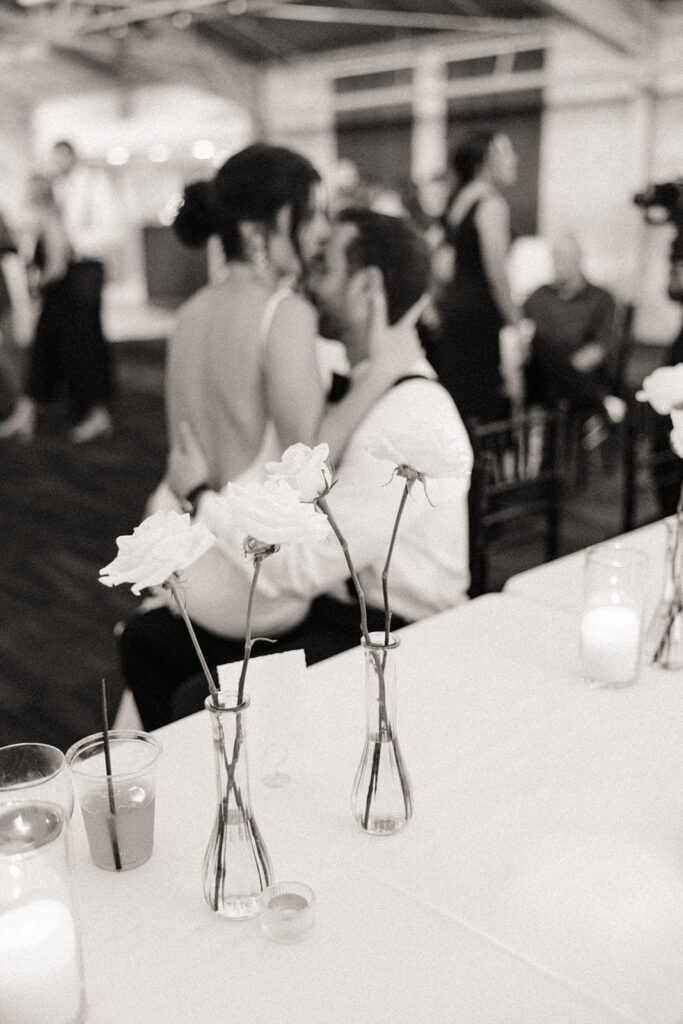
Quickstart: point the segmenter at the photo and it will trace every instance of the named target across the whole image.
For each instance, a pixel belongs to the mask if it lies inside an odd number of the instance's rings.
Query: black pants
[[[585,413],[586,417],[594,413],[606,418],[603,400],[610,391],[609,382],[603,370],[599,367],[589,372],[582,372],[575,369],[571,363],[569,352],[537,331],[532,342],[532,355],[526,370],[527,398],[528,403],[538,402],[543,405],[554,406],[562,399],[567,400],[571,408]]]
[[[62,383],[66,385],[70,416],[77,421],[83,419],[92,408],[99,405],[108,405],[112,396],[112,369],[109,349],[103,333],[101,319],[101,299],[104,276],[102,263],[95,261],[83,261],[70,265],[63,279],[45,288],[34,341],[30,356],[26,394],[38,402],[54,399],[57,386]]]
[[[665,458],[654,465],[652,472],[655,491],[657,496],[659,510],[662,517],[676,513],[683,477],[683,460],[676,458],[672,463]],[[653,412],[653,446],[656,454],[669,453],[671,449],[670,441],[671,421],[669,415],[660,415]],[[683,326],[677,337],[668,349],[663,362],[663,366],[672,366],[683,361]]]
[[[200,670],[200,664],[183,620],[166,609],[162,608],[134,616],[127,624],[120,638],[119,650],[124,677],[133,694],[145,729],[152,730],[201,709],[208,694],[208,685]],[[251,653],[252,658],[271,653],[303,649],[309,665],[356,646],[360,641],[360,618],[357,604],[346,605],[325,596],[314,601],[307,619],[298,627],[272,644],[256,644]],[[215,678],[217,665],[240,661],[244,653],[244,643],[223,638],[195,625],[195,630],[201,650]],[[378,610],[368,608],[368,625],[371,632],[384,630],[384,615]],[[392,628],[399,628],[407,623],[395,614],[392,618]]]
[[[21,392],[21,386],[26,355],[26,350],[19,347],[14,340],[11,308],[0,312],[0,420],[10,415]]]

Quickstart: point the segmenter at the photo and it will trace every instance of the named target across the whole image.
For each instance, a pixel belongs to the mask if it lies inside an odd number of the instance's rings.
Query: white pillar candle
[[[59,900],[44,898],[11,909],[0,916],[0,1021],[5,1024],[76,1024],[81,1019],[82,995],[80,964],[73,918],[67,906]]]
[[[640,621],[638,615],[630,608],[618,605],[592,608],[584,614],[581,624],[581,644],[584,674],[589,678],[604,683],[626,683],[632,681],[637,673],[640,638]]]

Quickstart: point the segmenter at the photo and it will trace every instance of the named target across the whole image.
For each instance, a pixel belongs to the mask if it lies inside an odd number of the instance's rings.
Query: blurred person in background
[[[507,359],[501,368],[500,331],[505,327],[512,329],[512,340],[523,346],[522,315],[512,299],[507,278],[506,262],[510,241],[509,208],[501,190],[516,182],[517,158],[508,135],[482,131],[474,134],[455,149],[452,159],[457,185],[447,204],[444,219],[444,238],[454,249],[455,259],[454,277],[450,286],[442,287],[438,298],[440,327],[433,358],[439,377],[452,396],[463,418],[486,422],[504,418],[511,412],[511,401],[518,405],[521,400],[521,374],[507,374]]]
[[[0,213],[0,417],[7,417],[14,409],[22,388],[26,349],[31,339],[33,316],[28,284],[27,269],[19,253],[17,244],[3,216]]]
[[[105,260],[120,237],[120,216],[107,175],[82,165],[71,143],[61,140],[52,147],[50,175],[51,195],[38,198],[34,191],[33,201],[40,211],[37,253],[43,302],[32,353],[27,386],[12,416],[0,426],[0,437],[17,435],[28,440],[34,433],[37,404],[53,399],[57,384],[66,383],[70,417],[74,423],[69,437],[76,444],[90,442],[112,431],[112,420],[109,408],[113,391],[111,357],[102,327],[101,307]],[[63,248],[69,253],[64,267]]]
[[[584,446],[591,449],[606,438],[608,427],[623,420],[627,408],[623,399],[613,393],[616,367],[616,302],[608,291],[589,282],[583,273],[581,248],[575,236],[566,234],[557,238],[552,245],[554,281],[535,290],[525,302],[525,313],[535,326],[527,374],[529,399],[552,407],[564,398],[569,404],[569,409],[584,414]]]
[[[35,245],[28,269],[31,292],[39,309],[33,342],[28,355],[23,393],[18,398],[12,413],[0,426],[0,437],[16,437],[22,440],[30,440],[34,435],[37,404],[50,398],[55,387],[62,379],[64,370],[60,347],[55,341],[61,329],[64,301],[59,288],[67,273],[71,252],[61,213],[56,204],[50,179],[45,174],[35,173],[28,180],[28,200],[35,239]]]

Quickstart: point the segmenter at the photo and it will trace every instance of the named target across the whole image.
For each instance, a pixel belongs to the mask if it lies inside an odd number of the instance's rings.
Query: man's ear
[[[377,293],[383,291],[384,287],[383,273],[377,266],[369,266],[356,271],[351,278],[349,284],[349,305],[355,318],[359,320],[366,320],[372,306],[373,300]]]

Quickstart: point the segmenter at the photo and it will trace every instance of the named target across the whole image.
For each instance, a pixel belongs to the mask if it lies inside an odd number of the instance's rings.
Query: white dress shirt
[[[395,386],[383,395],[352,435],[338,470],[338,480],[328,497],[328,504],[346,540],[369,607],[383,608],[381,578],[405,480],[393,475],[394,466],[367,453],[369,440],[411,422],[427,432],[448,429],[456,433],[464,449],[472,453],[467,433],[449,393],[433,379],[411,379]],[[467,480],[429,480],[428,499],[420,482],[415,483],[404,510],[388,573],[391,611],[409,620],[419,619],[464,601],[469,583],[468,546]],[[324,593],[348,602],[346,582],[350,574],[337,538],[331,532],[328,538],[285,546],[262,562],[252,620],[254,635],[276,635],[296,626],[306,615],[312,599]],[[243,560],[242,539],[217,544],[183,574],[188,613],[195,622],[216,633],[237,638],[244,637],[247,602],[253,571],[251,562]],[[200,501],[199,516],[210,528],[219,529],[220,517],[216,494],[208,493]],[[433,369],[422,359],[411,372],[433,378]]]
[[[121,237],[121,218],[110,181],[104,172],[85,167],[75,167],[64,177],[54,182],[54,193],[60,208],[66,233],[72,249],[74,261],[91,260],[103,261],[109,254],[110,249],[119,242]]]

